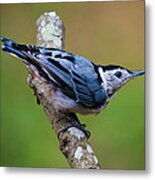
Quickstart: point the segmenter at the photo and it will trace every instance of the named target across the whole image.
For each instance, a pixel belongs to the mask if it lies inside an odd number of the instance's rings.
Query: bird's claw
[[[86,136],[88,138],[89,138],[91,134],[90,131],[89,131],[85,129],[86,125],[84,124],[78,124],[74,125],[76,124],[71,124],[71,125],[64,127],[61,129],[60,130],[58,133],[57,137],[58,137],[59,140],[60,138],[60,134],[66,131],[70,128],[74,127],[78,129],[83,132]]]

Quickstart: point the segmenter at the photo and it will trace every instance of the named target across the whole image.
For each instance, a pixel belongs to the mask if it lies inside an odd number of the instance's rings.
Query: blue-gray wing
[[[99,106],[105,102],[106,100],[106,95],[104,91],[101,87],[101,80],[100,80],[96,70],[95,69],[95,65],[90,61],[80,56],[71,54],[61,50],[53,50],[52,52],[48,52],[46,48],[46,51],[41,50],[43,51],[42,58],[40,54],[39,62],[42,64],[43,63],[44,68],[51,78],[58,86],[64,94],[71,98],[77,100],[75,101],[82,105],[90,108],[92,107]]]
[[[95,69],[96,66],[90,61],[80,56],[71,54],[64,51],[51,48],[45,48],[28,45],[24,45],[16,43],[10,40],[5,38],[0,38],[4,43],[3,50],[9,53],[17,56],[21,59],[27,64],[32,64],[37,67],[41,75],[45,76],[57,85],[65,95],[73,99],[78,103],[89,108],[101,105],[106,101],[106,95],[104,91],[101,87],[101,82],[97,73]]]

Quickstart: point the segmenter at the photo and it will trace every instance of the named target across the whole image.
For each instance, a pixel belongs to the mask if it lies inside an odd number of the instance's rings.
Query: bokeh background
[[[104,65],[107,64],[118,64],[133,70],[144,69],[144,1],[129,1],[125,2],[93,2],[55,3],[11,4],[1,4],[0,29],[1,35],[22,43],[36,44],[36,19],[43,13],[49,11],[55,11],[63,20],[66,28],[65,41],[65,48],[67,51],[81,55],[90,59],[95,63]],[[0,166],[42,167],[65,168],[70,168],[66,160],[59,150],[59,145],[56,137],[41,106],[38,106],[32,91],[28,86],[27,81],[27,77],[28,73],[24,64],[15,58],[0,51],[0,103]],[[144,117],[144,77],[138,77],[127,84],[122,88],[112,100],[104,111],[96,116],[79,116],[82,122],[87,124],[87,127],[92,133],[90,141],[103,168],[108,169],[144,169],[145,152],[144,143],[144,132],[145,128]]]

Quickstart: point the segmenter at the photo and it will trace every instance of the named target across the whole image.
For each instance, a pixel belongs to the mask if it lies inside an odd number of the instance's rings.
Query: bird
[[[108,65],[98,65],[94,63],[90,60],[81,56],[70,53],[63,50],[52,48],[48,48],[25,44],[20,44],[9,39],[8,38],[0,37],[0,41],[3,42],[2,46],[2,50],[5,52],[22,60],[26,65],[35,67],[39,73],[41,77],[45,78],[50,85],[55,87],[55,96],[53,104],[55,109],[60,111],[64,113],[77,113],[86,115],[89,114],[97,114],[101,112],[107,105],[112,98],[120,88],[130,80],[136,77],[140,76],[144,74],[144,70],[131,71],[121,66],[112,64]]]

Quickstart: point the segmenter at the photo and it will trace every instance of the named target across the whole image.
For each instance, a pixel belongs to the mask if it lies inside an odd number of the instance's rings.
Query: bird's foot
[[[60,128],[60,132],[59,130],[57,137],[58,135],[58,140],[60,138],[60,134],[64,132],[69,130],[70,128],[74,127],[81,131],[85,134],[87,138],[89,138],[91,134],[90,131],[89,131],[85,129],[86,125],[84,124],[77,123],[73,123],[70,125],[66,126],[61,129]]]

